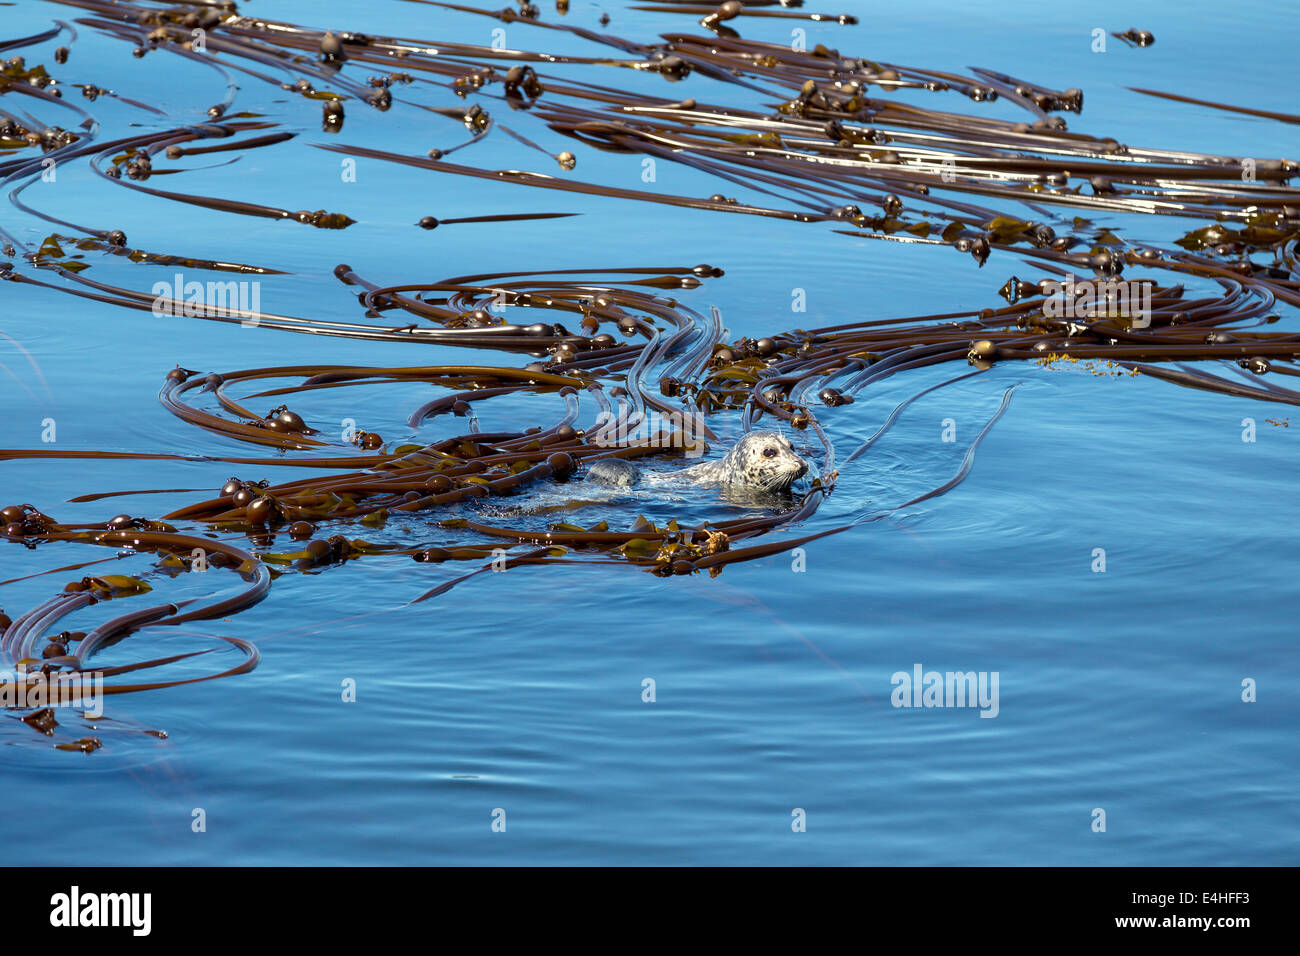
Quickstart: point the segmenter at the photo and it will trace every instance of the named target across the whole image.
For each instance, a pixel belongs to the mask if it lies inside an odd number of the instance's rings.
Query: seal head
[[[695,483],[773,492],[785,491],[808,471],[808,463],[795,452],[789,440],[779,433],[770,431],[748,433],[740,438],[721,460],[697,465],[684,471],[680,477]]]
[[[729,488],[761,492],[783,492],[808,471],[808,463],[795,452],[789,440],[778,432],[764,431],[750,433],[740,438],[722,459],[698,464],[671,475],[643,475],[637,466],[623,459],[609,458],[596,461],[588,470],[586,480],[617,487],[628,487],[638,484],[643,477],[647,480]]]
[[[624,459],[614,458],[606,458],[594,462],[587,471],[587,480],[595,483],[617,487],[629,487],[638,483],[641,477],[639,467]]]

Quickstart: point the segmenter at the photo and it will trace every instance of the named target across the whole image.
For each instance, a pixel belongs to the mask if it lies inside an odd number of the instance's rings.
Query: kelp
[[[977,449],[1013,399],[1011,385],[947,482],[829,529],[805,529],[840,480],[919,398],[1009,363],[1087,363],[1247,400],[1300,405],[1300,391],[1275,382],[1299,374],[1300,335],[1269,329],[1283,306],[1300,306],[1300,210],[1295,161],[1157,149],[1069,130],[1066,117],[1083,114],[1084,96],[978,66],[962,74],[847,55],[822,45],[803,50],[741,37],[747,19],[798,19],[852,26],[852,16],[803,11],[799,4],[658,2],[639,7],[697,18],[706,33],[670,32],[648,43],[553,20],[531,3],[495,11],[435,2],[430,5],[519,26],[539,47],[514,49],[305,27],[242,14],[233,2],[176,5],[58,0],[87,13],[76,25],[150,55],[208,70],[224,90],[198,124],[172,119],[102,143],[97,119],[61,95],[75,87],[89,104],[115,93],[96,84],[59,82],[67,51],[51,66],[13,57],[0,69],[0,105],[19,95],[48,117],[0,107],[0,174],[12,206],[55,227],[36,248],[1,227],[0,279],[137,310],[187,315],[184,300],[108,280],[98,261],[272,277],[290,272],[271,263],[217,261],[189,250],[138,250],[113,223],[68,223],[24,195],[50,161],[85,163],[105,188],[227,214],[346,229],[351,216],[143,185],[157,175],[198,176],[197,157],[241,158],[300,146],[302,131],[236,109],[239,83],[263,84],[292,95],[290,108],[320,113],[323,151],[410,167],[442,180],[465,176],[592,197],[772,219],[860,238],[946,248],[949,268],[1017,260],[1036,274],[1004,279],[1001,305],[948,313],[879,318],[735,339],[716,312],[690,306],[727,263],[540,271],[510,268],[431,281],[322,263],[353,316],[292,315],[242,307],[192,316],[256,329],[499,352],[479,364],[337,365],[160,369],[162,407],[185,423],[264,454],[206,454],[3,448],[0,460],[223,461],[240,471],[218,489],[90,489],[74,502],[167,493],[176,505],[158,517],[119,514],[92,525],[66,525],[28,503],[5,507],[0,532],[6,544],[64,555],[63,544],[113,549],[114,556],[65,564],[37,576],[102,572],[68,580],[64,590],[12,620],[0,613],[0,654],[28,684],[91,671],[116,677],[213,652],[212,647],[96,670],[95,653],[134,634],[236,614],[263,599],[278,577],[324,573],[354,560],[408,558],[419,565],[470,564],[473,569],[412,588],[411,602],[431,601],[488,570],[598,564],[668,576],[720,571],[877,521],[952,491],[969,475]],[[804,436],[817,468],[804,490],[738,517],[590,526],[540,516],[598,506],[571,483],[599,458],[694,455],[724,415],[750,430],[769,418]],[[677,163],[718,181],[709,197],[623,187],[574,176],[583,147]],[[837,457],[832,426],[867,388],[895,375],[946,363],[962,370],[905,398],[853,452]],[[345,110],[419,110],[450,135],[441,146],[386,149],[345,139]],[[334,416],[305,411],[354,388],[426,393],[399,411],[338,434]],[[1190,219],[1192,227],[1167,249],[1091,223],[1101,213]],[[490,168],[475,161],[480,145],[501,134],[546,157],[548,171]],[[694,74],[710,78],[718,102],[647,95],[623,70],[679,82]],[[209,636],[241,653],[240,664],[202,676],[146,683],[114,681],[104,692],[126,692],[245,673],[258,663],[258,649],[243,637]],[[176,578],[214,569],[236,582],[234,592],[153,605]],[[474,223],[490,228],[575,214],[486,212],[412,221],[424,230]],[[138,606],[84,632],[56,631],[65,618],[112,600]],[[509,109],[574,144],[556,153],[495,118]],[[1296,116],[1141,89],[1169,101],[1294,124]],[[543,486],[573,497],[516,518],[509,507]],[[598,46],[601,55],[550,54],[543,42],[559,31]],[[45,32],[0,43],[0,51],[34,48],[78,31],[62,21]],[[158,562],[143,575],[113,575],[99,566],[147,554]],[[442,417],[468,425],[432,442],[411,436]],[[508,426],[485,433],[478,418],[489,410]],[[1150,45],[1149,33],[1114,33],[1134,46]],[[169,111],[149,103],[122,100],[165,119]],[[1018,111],[1019,120],[992,115],[994,102]],[[1141,302],[1113,300],[1119,282]]]

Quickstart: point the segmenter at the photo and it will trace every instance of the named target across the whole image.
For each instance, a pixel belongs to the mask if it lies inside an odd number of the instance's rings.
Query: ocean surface
[[[788,552],[698,575],[660,577],[629,566],[522,566],[474,577],[429,602],[409,602],[471,567],[380,556],[280,579],[255,608],[158,637],[145,632],[102,652],[104,665],[211,645],[201,635],[226,634],[256,643],[262,661],[242,676],[108,698],[101,720],[62,711],[54,738],[0,713],[0,834],[12,845],[44,819],[30,864],[230,864],[1287,865],[1300,859],[1300,660],[1297,638],[1300,418],[1291,409],[1135,377],[1015,362],[922,397],[840,482],[811,520],[777,534],[806,535],[906,501],[945,481],[1013,384],[1011,404],[980,446],[970,476],[952,492]],[[354,293],[331,274],[339,262],[388,285],[504,271],[712,264],[726,273],[677,298],[701,314],[716,306],[734,338],[879,318],[996,307],[1004,281],[1038,274],[1016,255],[996,251],[984,267],[946,249],[851,238],[827,223],[799,223],[528,188],[360,159],[343,182],[340,155],[311,145],[335,140],[418,153],[463,141],[464,129],[420,109],[354,110],[331,140],[313,103],[242,76],[234,106],[301,134],[278,148],[204,157],[202,171],[148,183],[296,209],[342,211],[358,221],[340,232],[204,209],[118,189],[78,160],[20,197],[51,217],[126,231],[134,248],[271,266],[286,273],[261,289],[266,310],[347,321],[360,315]],[[1267,157],[1300,157],[1297,126],[1137,95],[1136,86],[1293,113],[1300,11],[1288,5],[1189,2],[1058,4],[808,0],[807,11],[857,14],[858,26],[759,18],[739,20],[744,36],[787,43],[793,28],[846,54],[961,73],[980,66],[1087,94],[1071,128],[1153,147]],[[31,285],[0,281],[0,447],[228,456],[269,454],[185,423],[157,401],[164,374],[177,365],[206,372],[280,365],[526,363],[526,357],[412,344],[341,340],[133,311]],[[16,52],[48,65],[109,137],[199,121],[226,90],[215,72],[173,56],[131,57],[131,45],[79,24],[77,32]],[[70,524],[128,512],[155,516],[213,493],[229,476],[286,478],[213,461],[40,459],[0,461],[0,505],[28,502]],[[263,1],[244,12],[314,27],[489,45],[500,22],[427,4]],[[405,415],[433,390],[386,386],[316,394],[299,410],[316,422],[356,418],[397,441],[433,441],[466,424],[447,416],[410,430]],[[16,618],[83,572],[26,577],[103,555],[69,545],[0,546],[1,606]],[[958,372],[937,366],[891,377],[820,417],[842,460],[905,398]],[[894,674],[933,671],[997,675],[996,717],[971,707],[893,707]],[[574,0],[565,19],[541,0],[543,18],[640,39],[698,28],[695,16]],[[503,120],[548,151],[573,150],[584,179],[644,189],[639,155],[599,152],[523,115]],[[733,509],[706,489],[674,499],[646,494],[613,510],[563,520],[619,526]],[[448,160],[563,175],[553,160],[498,134]],[[26,36],[89,13],[39,0],[0,5],[0,40]],[[1198,222],[1118,215],[1092,217],[1130,240],[1167,244]],[[518,23],[505,26],[510,47],[604,56],[607,48]],[[688,166],[659,162],[658,185],[674,194],[749,194]],[[142,289],[171,271],[89,252],[98,280]],[[664,95],[662,77],[562,64],[545,72]],[[762,95],[693,74],[669,94],[756,106]],[[570,211],[571,218],[414,228],[417,218]],[[57,228],[3,200],[0,226],[33,246]],[[1151,30],[1155,45],[1091,50],[1095,28]],[[86,104],[70,84],[91,82],[167,110],[159,117],[108,97]],[[481,408],[485,432],[527,419],[526,398]],[[436,543],[435,519],[418,513],[384,534]],[[74,496],[138,489],[189,489],[78,503]],[[90,754],[60,750],[55,743],[93,734],[104,746]],[[212,672],[204,658],[175,665],[173,677]],[[1300,328],[1298,310],[1279,304],[1277,329]],[[124,558],[120,573],[144,573],[153,557]],[[713,427],[734,438],[739,417],[721,412]],[[56,45],[70,45],[69,64],[54,68]],[[207,655],[234,667],[234,650]]]

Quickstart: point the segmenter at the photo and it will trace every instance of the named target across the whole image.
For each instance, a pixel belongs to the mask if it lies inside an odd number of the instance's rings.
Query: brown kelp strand
[[[5,507],[5,537],[33,547],[58,542],[73,542],[158,555],[163,559],[153,576],[228,568],[244,583],[231,594],[216,593],[207,599],[188,599],[119,613],[86,632],[62,631],[47,637],[66,616],[108,601],[140,597],[154,589],[145,577],[106,573],[67,582],[64,591],[12,620],[0,613],[3,635],[0,639],[0,656],[14,683],[22,685],[30,695],[32,684],[49,685],[74,681],[78,674],[92,669],[86,663],[99,647],[146,629],[226,616],[258,603],[269,590],[271,578],[266,566],[247,551],[209,538],[178,534],[161,522],[114,518],[98,529],[61,525],[29,505]],[[244,658],[240,664],[205,677],[124,685],[111,683],[102,690],[104,694],[168,686],[243,673],[255,666],[259,656],[256,647],[243,639],[221,636],[216,639],[241,651]],[[209,651],[188,652],[106,669],[94,668],[100,678],[151,668]],[[79,570],[84,563],[63,570]]]
[[[639,8],[680,13],[682,30],[642,40],[561,22],[532,4],[495,10],[429,2],[466,19],[510,24],[515,48],[286,23],[244,13],[232,2],[181,5],[59,0],[85,15],[0,45],[0,178],[11,209],[44,224],[38,234],[0,226],[0,280],[136,311],[236,324],[252,337],[281,332],[476,350],[474,365],[461,353],[426,353],[412,365],[340,364],[294,364],[292,338],[265,367],[226,369],[195,355],[157,373],[161,409],[214,437],[224,454],[188,455],[164,442],[134,451],[3,448],[0,460],[136,462],[152,477],[137,487],[89,487],[66,505],[166,495],[160,516],[120,514],[72,525],[27,502],[0,508],[0,546],[48,563],[2,583],[67,580],[12,620],[0,611],[0,654],[24,682],[52,682],[97,668],[117,694],[247,673],[259,652],[245,637],[185,632],[176,625],[235,616],[301,575],[340,573],[351,561],[403,561],[413,581],[404,601],[430,601],[502,567],[557,574],[573,564],[682,576],[769,557],[951,494],[972,471],[977,450],[1009,406],[1015,386],[999,380],[1002,399],[946,480],[897,504],[827,520],[822,509],[916,400],[1014,362],[1022,378],[1075,364],[1098,373],[1139,375],[1240,400],[1300,405],[1300,335],[1274,328],[1282,309],[1300,307],[1300,195],[1294,158],[1189,152],[1107,136],[1104,116],[1083,126],[1084,93],[979,65],[963,73],[866,58],[851,15],[784,2],[654,2]],[[366,208],[300,210],[203,183],[212,165],[292,162],[305,146],[412,170],[430,189],[400,226],[430,243],[527,222],[539,230],[579,213],[564,204],[632,202],[771,220],[774,227],[914,244],[938,282],[946,268],[987,268],[987,298],[958,311],[902,316],[843,314],[816,328],[769,327],[761,337],[736,337],[704,296],[730,262],[629,267],[584,251],[565,269],[540,270],[526,260],[406,274],[394,266],[315,261],[322,308],[205,301],[213,282],[154,289],[159,267],[288,283],[300,278],[285,261],[230,261],[205,251],[202,235],[167,249],[81,210],[69,222],[35,187],[52,161],[123,201],[343,230],[368,216]],[[614,456],[669,470],[735,431],[783,425],[815,468],[789,495],[739,501],[709,492],[673,517],[629,518],[582,482],[593,462]],[[72,72],[67,50],[87,37],[198,80],[202,98],[181,113],[162,91],[122,97],[105,78]],[[597,151],[678,165],[711,184],[698,194],[614,183],[583,158]],[[467,206],[454,200],[458,176],[566,193],[550,213]],[[840,47],[796,48],[744,38],[746,26],[774,20],[837,24]],[[199,492],[160,473],[168,462],[227,462],[232,477]],[[103,653],[143,633],[174,640],[167,654],[99,669]],[[1168,102],[1294,125],[1295,115],[1135,87]],[[144,682],[125,675],[234,651],[206,674]],[[887,414],[855,405],[903,372],[920,380]],[[1164,247],[1106,223],[1158,217],[1182,234]],[[423,133],[407,141],[369,139],[353,131],[417,116]],[[241,111],[241,97],[256,88],[287,104],[272,117]],[[120,103],[141,123],[104,137],[100,118]],[[525,156],[517,169],[483,161],[490,142]],[[585,52],[548,53],[558,34]],[[1148,46],[1151,35],[1129,30],[1123,41]]]

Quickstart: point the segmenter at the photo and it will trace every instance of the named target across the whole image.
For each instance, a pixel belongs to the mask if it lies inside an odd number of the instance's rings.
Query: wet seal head
[[[638,483],[641,478],[640,468],[626,460],[617,458],[606,458],[597,461],[591,465],[587,472],[586,481],[617,487],[629,487]]]
[[[705,463],[686,470],[683,476],[697,483],[707,483],[765,491],[783,491],[808,472],[808,463],[794,451],[789,439],[777,432],[764,431],[750,433],[740,438],[724,458],[717,462]]]
[[[740,438],[721,460],[698,464],[667,476],[643,476],[637,466],[623,459],[609,458],[594,463],[588,471],[587,480],[606,485],[628,487],[639,483],[642,479],[683,483],[767,492],[783,492],[809,471],[808,463],[794,451],[789,439],[777,432],[765,431],[750,433]]]

